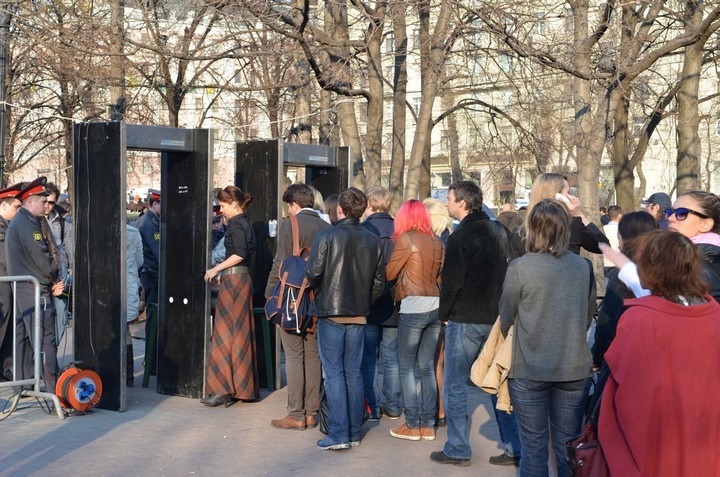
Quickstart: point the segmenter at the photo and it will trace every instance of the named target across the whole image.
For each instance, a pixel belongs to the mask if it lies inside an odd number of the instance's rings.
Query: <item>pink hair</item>
[[[424,204],[420,200],[411,199],[402,204],[395,217],[394,222],[394,232],[393,239],[397,239],[399,235],[408,231],[415,230],[429,235],[433,235],[429,214]]]

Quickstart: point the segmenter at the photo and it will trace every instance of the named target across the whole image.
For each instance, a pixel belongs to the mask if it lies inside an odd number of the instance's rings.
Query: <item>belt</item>
[[[226,269],[222,271],[221,275],[223,276],[235,274],[245,274],[250,272],[249,266],[239,265],[238,266],[234,266]]]

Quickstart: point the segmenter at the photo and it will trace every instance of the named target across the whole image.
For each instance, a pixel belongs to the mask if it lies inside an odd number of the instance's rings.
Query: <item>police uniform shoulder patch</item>
[[[155,233],[154,235],[154,239],[155,241],[159,241],[160,239],[160,233]]]
[[[33,235],[34,240],[37,241],[42,241],[43,239],[42,233],[38,232],[34,232]]]
[[[4,232],[0,232],[0,242],[4,242],[5,240],[5,234]]]

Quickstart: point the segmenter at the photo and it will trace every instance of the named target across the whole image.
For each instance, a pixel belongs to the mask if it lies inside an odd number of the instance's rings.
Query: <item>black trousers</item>
[[[16,315],[17,325],[15,338],[17,348],[18,370],[17,380],[30,379],[34,376],[33,359],[34,324],[33,320],[35,311],[34,289],[31,285],[17,284]],[[36,358],[41,360],[41,370],[47,391],[54,393],[59,371],[57,356],[55,310],[51,294],[44,292],[40,294],[41,344],[41,356]]]
[[[9,377],[12,370],[13,333],[12,316],[12,290],[10,284],[6,283],[0,283],[0,380],[4,377]]]

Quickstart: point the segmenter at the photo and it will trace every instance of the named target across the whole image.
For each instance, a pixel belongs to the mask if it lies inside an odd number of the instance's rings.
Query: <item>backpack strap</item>
[[[293,256],[300,256],[301,252],[300,248],[299,227],[298,221],[296,216],[291,214],[289,217],[290,219],[292,234],[293,252]]]

